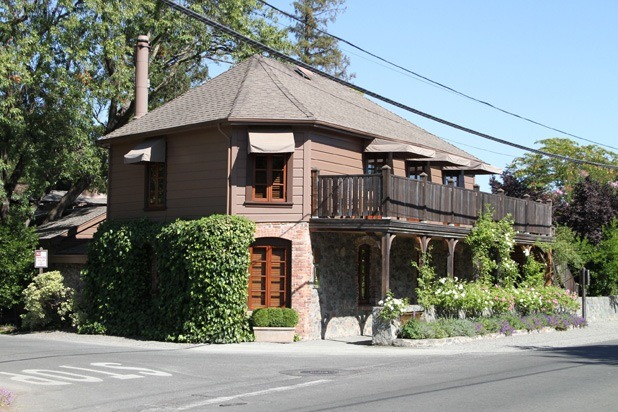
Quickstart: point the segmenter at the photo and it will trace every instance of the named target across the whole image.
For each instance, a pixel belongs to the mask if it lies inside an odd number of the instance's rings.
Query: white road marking
[[[60,365],[59,368],[63,368],[67,369],[84,371],[96,373],[106,375],[116,379],[124,380],[129,379],[138,379],[146,377],[142,375],[130,374],[121,374],[110,372],[86,368],[76,367],[64,365]]]
[[[240,394],[224,397],[214,398],[178,407],[176,410],[181,411],[197,408],[208,405],[213,404],[227,402],[234,399],[258,396],[273,393],[293,390],[304,387],[312,386],[328,382],[331,380],[316,380],[312,381],[288,386],[277,387],[258,391]]]

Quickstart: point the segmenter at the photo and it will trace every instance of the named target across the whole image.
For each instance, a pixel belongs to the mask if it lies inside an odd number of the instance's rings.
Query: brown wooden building
[[[108,219],[130,219],[146,217],[159,220],[200,217],[216,213],[246,216],[257,223],[256,241],[251,250],[249,309],[264,306],[290,306],[300,311],[299,333],[307,339],[366,333],[371,323],[370,310],[389,288],[414,300],[415,274],[409,262],[432,243],[438,270],[445,275],[470,275],[468,253],[460,240],[466,235],[483,205],[492,204],[498,219],[509,212],[515,217],[518,243],[531,245],[538,237],[551,235],[551,206],[528,200],[480,193],[474,186],[474,175],[500,171],[365,98],[357,92],[308,71],[256,55],[215,78],[103,137],[100,142],[109,148]]]

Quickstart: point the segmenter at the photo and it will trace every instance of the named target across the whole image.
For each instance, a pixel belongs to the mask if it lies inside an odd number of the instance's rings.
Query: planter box
[[[257,342],[284,343],[290,343],[294,342],[295,328],[293,327],[254,327],[253,329],[256,343]]]

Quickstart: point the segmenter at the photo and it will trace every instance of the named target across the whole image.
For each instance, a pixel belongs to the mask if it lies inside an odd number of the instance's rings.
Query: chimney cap
[[[138,42],[149,42],[149,35],[139,35],[137,39]]]

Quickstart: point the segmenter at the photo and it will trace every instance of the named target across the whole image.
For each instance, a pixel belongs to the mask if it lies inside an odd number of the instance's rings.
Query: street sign
[[[35,260],[34,267],[37,268],[47,268],[48,266],[48,250],[40,249],[39,250],[35,250]]]

